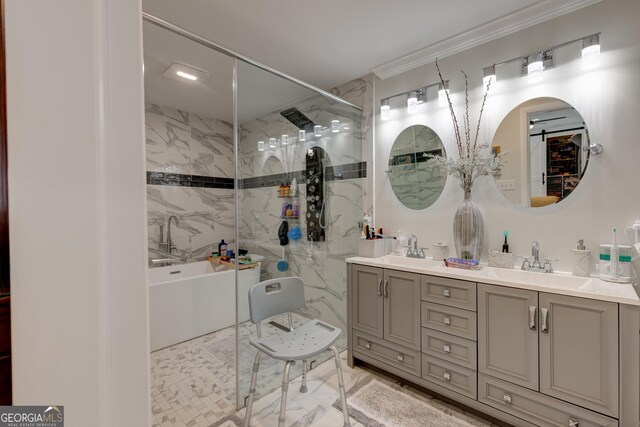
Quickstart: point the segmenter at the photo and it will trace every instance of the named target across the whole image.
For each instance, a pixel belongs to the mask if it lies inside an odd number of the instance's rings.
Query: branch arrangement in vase
[[[446,167],[448,174],[459,178],[461,186],[466,195],[470,194],[475,180],[480,176],[490,176],[497,177],[501,176],[505,161],[504,157],[506,153],[495,154],[490,152],[490,147],[488,143],[478,144],[478,137],[483,113],[491,83],[491,79],[487,84],[474,136],[472,136],[469,113],[469,103],[468,80],[467,74],[461,70],[465,80],[465,109],[463,119],[463,131],[461,132],[460,125],[456,116],[448,91],[445,91],[448,106],[451,114],[458,153],[458,157],[432,156],[438,163]],[[436,59],[436,66],[441,83],[445,87],[445,82]]]

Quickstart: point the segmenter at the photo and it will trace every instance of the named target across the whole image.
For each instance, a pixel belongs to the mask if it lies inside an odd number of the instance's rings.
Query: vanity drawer
[[[421,276],[421,300],[446,305],[472,311],[476,311],[476,283],[460,280],[429,276]]]
[[[423,301],[421,304],[421,325],[425,327],[454,335],[475,341],[477,338],[477,325],[475,312],[452,307]]]
[[[422,378],[459,393],[473,399],[477,399],[477,372],[443,360],[438,358],[423,354],[422,357]]]
[[[427,328],[422,328],[421,335],[422,352],[462,366],[473,370],[477,370],[477,343],[473,341]]]
[[[563,427],[567,426],[586,427],[611,427],[618,426],[618,421],[614,419],[536,392],[480,373],[478,380],[478,400],[497,409],[538,425]]]
[[[353,351],[370,357],[419,377],[421,373],[420,353],[419,352],[369,335],[353,329]]]

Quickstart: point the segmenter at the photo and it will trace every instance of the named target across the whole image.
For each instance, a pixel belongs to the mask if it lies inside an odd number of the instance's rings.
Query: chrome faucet
[[[521,267],[522,270],[540,272],[549,273],[553,273],[553,268],[551,264],[552,261],[557,261],[557,259],[543,258],[543,263],[540,262],[539,253],[539,242],[535,240],[532,244],[532,261],[530,261],[528,257],[524,257],[524,260]]]
[[[420,248],[418,252],[418,242],[416,234],[411,234],[408,240],[408,244],[407,248],[408,248],[406,256],[412,258],[416,258],[423,259],[426,257],[424,252],[424,248]]]
[[[176,245],[174,245],[171,236],[171,222],[173,218],[175,221],[175,225],[178,226],[178,219],[175,215],[171,215],[168,219],[167,224],[168,229],[167,234],[167,240],[166,242],[168,250],[167,252],[169,253],[173,253],[173,251],[177,249]]]

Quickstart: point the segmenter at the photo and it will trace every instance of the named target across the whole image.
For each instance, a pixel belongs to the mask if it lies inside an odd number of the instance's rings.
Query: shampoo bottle
[[[222,239],[218,246],[218,255],[221,257],[226,257],[227,255],[227,245],[224,240],[225,239]]]

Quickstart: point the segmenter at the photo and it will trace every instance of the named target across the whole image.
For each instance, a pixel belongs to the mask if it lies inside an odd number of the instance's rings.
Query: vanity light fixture
[[[388,97],[387,99],[382,99],[381,101],[381,105],[380,109],[381,113],[381,118],[382,120],[386,120],[390,119],[390,105]]]
[[[259,152],[263,152],[265,149],[265,145],[264,141],[258,141],[257,146],[258,146],[258,150]]]
[[[483,89],[484,93],[486,93],[494,88],[497,81],[495,68],[496,69],[495,65],[491,65],[483,68]]]
[[[306,131],[304,130],[299,130],[298,133],[298,141],[301,142],[305,142],[306,140]]]
[[[285,134],[284,133],[281,137],[281,144],[284,146],[289,145],[289,135]]]
[[[198,81],[202,82],[207,80],[211,74],[209,72],[190,65],[188,65],[181,63],[174,63],[164,72],[164,76],[170,78],[181,81],[185,81],[185,80],[193,82]]]
[[[544,68],[543,61],[543,56],[542,52],[538,52],[528,56],[527,62],[527,66],[528,82],[532,84],[540,82],[542,80]]]
[[[314,128],[314,135],[317,137],[321,137],[322,135],[322,126],[318,125],[315,125]]]
[[[600,57],[600,45],[599,34],[594,34],[596,35],[589,36],[582,39],[582,66],[584,70],[589,70],[595,68],[599,65]]]
[[[339,120],[332,120],[331,123],[331,132],[334,133],[338,133],[340,130],[340,124]]]
[[[445,84],[439,83],[438,97],[439,105],[439,106],[443,107],[448,105],[447,96],[449,93],[449,80],[448,80],[443,83]]]
[[[407,111],[410,115],[411,114],[415,113],[417,111],[418,99],[417,91],[411,91],[408,93],[407,100]]]
[[[273,149],[277,148],[277,142],[276,138],[269,138],[269,147]]]

